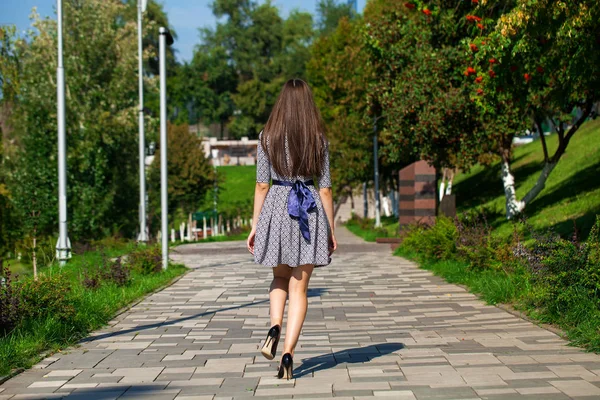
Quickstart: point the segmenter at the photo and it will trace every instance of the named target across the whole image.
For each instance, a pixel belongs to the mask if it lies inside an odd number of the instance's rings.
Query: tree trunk
[[[545,163],[541,173],[536,183],[532,189],[525,195],[522,201],[525,205],[531,202],[544,188],[548,177],[555,167],[556,163],[547,162]]]
[[[32,262],[33,266],[34,280],[36,281],[38,280],[37,267],[36,248],[36,238],[34,235],[33,240],[33,247]]]
[[[522,201],[518,201],[516,197],[515,184],[514,177],[510,169],[510,161],[508,157],[504,156],[502,162],[502,178],[505,195],[506,203],[506,213],[507,219],[512,219],[517,215],[524,209],[525,205]]]
[[[442,176],[440,181],[439,194],[439,202],[441,203],[445,194],[445,184],[447,172],[447,168],[443,168],[442,172]]]
[[[544,188],[546,181],[564,153],[565,153],[570,140],[591,113],[593,103],[587,102],[581,114],[577,120],[565,134],[562,122],[556,126],[559,142],[558,147],[552,157],[549,157],[543,133],[541,132],[541,137],[545,160],[544,166],[536,183],[523,198],[520,202],[516,198],[514,184],[514,178],[510,170],[510,157],[508,151],[503,151],[502,160],[502,177],[506,200],[506,215],[508,220],[522,212],[526,205],[538,196]],[[537,128],[541,131],[541,123]]]
[[[451,195],[452,193],[453,180],[456,174],[455,169],[453,169],[449,171],[449,175],[447,179],[448,181],[446,188],[445,196],[446,195]]]

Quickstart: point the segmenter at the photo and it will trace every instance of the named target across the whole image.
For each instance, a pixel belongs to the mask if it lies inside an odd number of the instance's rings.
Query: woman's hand
[[[254,244],[256,231],[255,228],[253,228],[250,233],[247,240],[247,247],[250,253],[254,255]]]
[[[330,257],[337,248],[337,241],[333,233],[332,232],[329,238],[329,255]]]

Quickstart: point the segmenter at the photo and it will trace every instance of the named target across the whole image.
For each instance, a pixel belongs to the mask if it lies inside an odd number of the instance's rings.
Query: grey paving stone
[[[569,347],[560,337],[483,302],[462,288],[452,285],[407,261],[391,255],[388,247],[365,243],[340,228],[337,233],[341,248],[330,266],[316,270],[311,279],[308,315],[295,356],[295,380],[282,382],[275,377],[279,359],[268,361],[260,356],[258,349],[269,328],[268,294],[271,270],[253,263],[244,242],[193,244],[173,248],[172,258],[194,269],[172,286],[150,296],[81,343],[79,347],[48,357],[39,364],[40,369],[31,369],[0,386],[0,398],[32,398],[117,399],[221,400],[338,398],[348,400],[385,398],[414,399],[535,399],[598,398],[600,394],[600,356]]]

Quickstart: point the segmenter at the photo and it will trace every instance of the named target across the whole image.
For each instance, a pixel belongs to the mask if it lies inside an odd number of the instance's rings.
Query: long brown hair
[[[261,143],[267,154],[273,168],[278,175],[290,177],[301,176],[311,177],[320,176],[323,165],[323,157],[326,144],[324,126],[320,113],[316,105],[311,91],[307,83],[300,79],[290,79],[284,85],[275,104],[262,134]],[[287,152],[289,160],[286,156],[286,138],[287,140]]]

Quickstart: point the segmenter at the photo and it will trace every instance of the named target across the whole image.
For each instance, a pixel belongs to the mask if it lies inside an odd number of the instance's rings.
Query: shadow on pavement
[[[403,343],[381,343],[383,344],[370,345],[365,347],[361,347],[344,350],[304,359],[301,365],[294,370],[294,378],[299,378],[303,376],[309,375],[317,371],[328,369],[334,367],[339,364],[346,363],[362,363],[367,362],[375,358],[392,353],[405,347]]]
[[[215,310],[203,312],[171,320],[144,325],[141,325],[133,328],[110,332],[94,336],[90,336],[81,340],[79,343],[86,343],[126,334],[172,325],[182,322],[209,315],[218,314],[216,313],[227,311],[249,307],[269,302],[268,297],[266,299],[229,307],[220,308]],[[309,288],[307,294],[308,298],[321,296],[329,291],[325,288]]]

